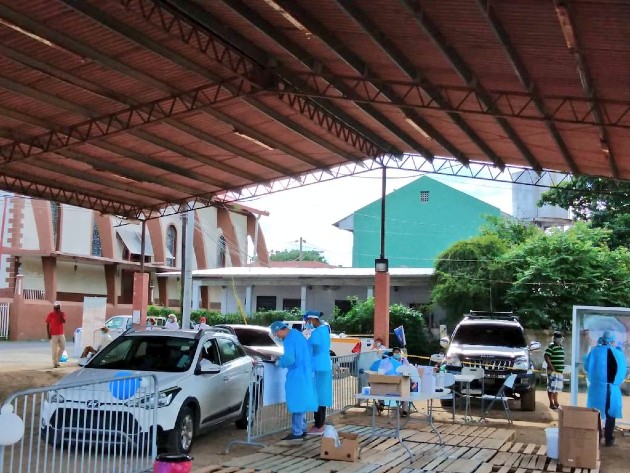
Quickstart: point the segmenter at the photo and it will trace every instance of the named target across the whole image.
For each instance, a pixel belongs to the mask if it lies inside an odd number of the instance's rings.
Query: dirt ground
[[[226,424],[196,440],[192,453],[195,469],[214,464],[221,464],[234,457],[255,453],[255,447],[237,445],[232,447],[229,455],[224,454],[224,450],[232,440],[245,440],[245,431],[236,429],[232,424]],[[0,368],[0,402],[4,402],[10,394],[20,390],[52,384],[65,375],[78,368],[72,361],[62,368],[55,369],[38,366],[21,366],[17,360],[15,366],[8,366],[4,362]],[[557,425],[558,414],[547,407],[545,391],[538,391],[536,412],[521,412],[516,404],[513,409],[515,442],[546,444],[544,428]],[[605,473],[628,472],[629,468],[627,463],[630,456],[630,430],[627,437],[619,430],[616,434],[616,446],[609,448],[602,447],[600,454],[602,463],[600,471]],[[343,415],[332,416],[329,420],[333,423],[352,423],[353,418],[359,417],[363,419],[368,415],[363,408],[356,408]],[[495,410],[486,425],[498,428],[509,428],[502,410]],[[437,412],[438,420],[450,421],[450,412]],[[281,434],[264,439],[264,443],[268,445],[273,443],[285,434]],[[561,404],[569,404],[569,393],[562,393],[560,397]],[[630,398],[624,398],[626,410],[630,409]],[[479,415],[479,405],[473,407],[473,415]]]

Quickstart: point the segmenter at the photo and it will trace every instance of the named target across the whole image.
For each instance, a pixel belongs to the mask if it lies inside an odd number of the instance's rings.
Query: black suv
[[[510,313],[495,313],[471,311],[470,315],[465,315],[453,332],[444,362],[448,371],[459,372],[463,366],[484,367],[484,389],[486,394],[496,394],[509,374],[514,373],[518,375],[513,390],[507,390],[506,394],[520,400],[522,411],[535,411],[535,376],[529,352],[540,349],[540,342],[532,341],[528,346],[525,339],[524,330],[517,318]],[[473,384],[472,388],[481,388]]]

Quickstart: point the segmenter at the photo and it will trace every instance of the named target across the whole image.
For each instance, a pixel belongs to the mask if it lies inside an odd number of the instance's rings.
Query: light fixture
[[[555,8],[566,43],[568,48],[572,50],[576,49],[576,40],[572,24],[567,7],[561,3],[557,3]]]
[[[242,138],[252,142],[268,150],[273,150],[274,148],[261,141],[242,132],[238,131],[234,131],[234,134]]]
[[[375,260],[375,271],[378,272],[388,272],[388,259],[386,258],[378,258],[376,259]]]
[[[432,138],[423,128],[419,126],[413,118],[405,116],[405,121],[413,128],[425,138],[428,140],[432,140]]]
[[[312,33],[296,18],[288,12],[274,0],[263,0],[266,4],[276,11],[282,16],[290,23],[299,30],[303,32],[308,36],[312,36]]]

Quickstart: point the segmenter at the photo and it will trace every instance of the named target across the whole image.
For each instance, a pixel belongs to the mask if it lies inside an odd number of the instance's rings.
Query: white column
[[[367,286],[367,292],[366,296],[368,300],[374,296],[374,288],[373,286],[369,286],[368,288]]]
[[[308,287],[304,285],[302,286],[301,287],[301,304],[300,306],[301,312],[303,315],[306,311],[307,303],[307,291]]]
[[[201,283],[202,282],[193,280],[192,285],[192,309],[195,310],[200,308],[200,293]]]
[[[186,223],[186,231],[185,254],[181,256],[185,259],[184,285],[183,288],[182,321],[182,327],[188,328],[190,325],[190,315],[192,304],[192,272],[193,254],[194,250],[193,245],[193,240],[195,225],[195,212],[190,210]]]
[[[221,313],[224,314],[228,313],[228,289],[226,286],[222,286],[221,301]]]
[[[252,315],[252,311],[253,303],[252,305],[253,290],[253,286],[251,285],[247,285],[245,289],[245,305],[244,309],[247,316],[251,316]]]

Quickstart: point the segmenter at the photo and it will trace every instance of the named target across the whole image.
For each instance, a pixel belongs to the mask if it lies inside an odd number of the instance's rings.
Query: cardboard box
[[[582,468],[597,468],[599,461],[599,438],[601,425],[600,414],[597,409],[569,406],[560,406],[559,411],[559,457],[558,462],[565,467]]]
[[[408,397],[410,394],[410,378],[406,376],[380,375],[379,374],[370,374],[368,380],[371,388],[370,392],[372,395],[385,396],[393,396]]]
[[[354,433],[338,432],[339,439],[341,440],[341,445],[336,448],[334,439],[327,437],[322,437],[322,441],[320,453],[320,458],[328,460],[336,460],[354,462],[357,460],[359,451],[359,445],[358,434]]]

